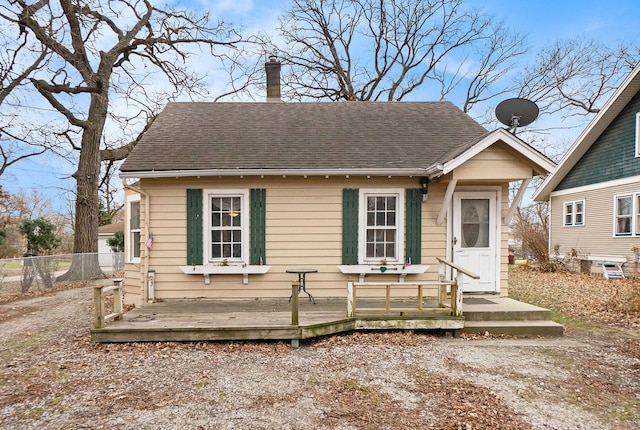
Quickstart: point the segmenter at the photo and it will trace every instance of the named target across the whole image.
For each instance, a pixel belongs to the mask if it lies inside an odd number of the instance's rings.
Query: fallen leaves
[[[570,318],[622,327],[635,328],[640,327],[640,279],[635,278],[617,279],[606,279],[601,276],[572,272],[544,272],[531,268],[523,268],[519,267],[509,270],[509,293],[510,297],[530,303],[560,311]]]

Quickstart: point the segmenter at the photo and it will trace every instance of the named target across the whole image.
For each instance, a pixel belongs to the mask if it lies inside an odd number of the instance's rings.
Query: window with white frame
[[[634,195],[621,195],[615,197],[614,204],[614,236],[632,236],[634,233]]]
[[[205,243],[204,252],[205,250],[204,260],[213,263],[227,262],[231,263],[248,262],[248,243],[249,233],[248,194],[247,190],[214,190],[205,192],[206,198],[204,232]]]
[[[127,221],[127,229],[128,233],[127,238],[126,252],[127,256],[127,261],[131,263],[140,263],[140,241],[141,237],[140,214],[140,195],[132,195],[127,197],[127,210],[128,214]]]
[[[583,226],[585,222],[584,216],[585,204],[584,200],[580,200],[576,201],[564,202],[564,226]]]
[[[390,264],[403,262],[404,202],[404,190],[395,189],[391,190],[360,190],[360,213],[359,234],[360,242],[359,246],[360,262],[365,263],[379,263],[384,262]]]
[[[640,112],[638,112],[637,114],[636,112],[635,131],[635,143],[636,157],[640,157]]]

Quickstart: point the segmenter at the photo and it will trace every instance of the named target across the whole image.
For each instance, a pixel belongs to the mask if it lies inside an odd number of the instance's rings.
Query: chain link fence
[[[122,252],[112,253],[67,254],[43,256],[34,256],[28,255],[22,258],[6,259],[0,259],[0,295],[11,295],[37,291],[41,291],[55,287],[58,283],[55,279],[67,272],[73,260],[80,265],[81,280],[89,280],[88,276],[95,273],[94,269],[96,257],[104,276],[114,276],[124,271],[124,256]],[[87,278],[84,277],[85,269]]]

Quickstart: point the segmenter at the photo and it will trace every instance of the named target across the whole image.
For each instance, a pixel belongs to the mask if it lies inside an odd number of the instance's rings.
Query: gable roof
[[[99,235],[113,235],[115,232],[120,231],[124,231],[124,221],[120,221],[115,223],[104,225],[99,227],[98,231]]]
[[[144,177],[243,174],[280,174],[291,172],[310,174],[333,172],[343,174],[422,174],[430,166],[445,162],[455,148],[466,147],[488,134],[485,129],[450,102],[345,102],[341,103],[169,103],[121,166],[121,177]]]
[[[500,128],[484,135],[478,139],[458,148],[454,148],[447,154],[443,158],[443,162],[432,167],[428,171],[438,170],[443,174],[447,174],[471,159],[481,152],[497,142],[502,142],[514,151],[531,162],[535,175],[544,175],[554,171],[556,166],[552,161],[541,152],[526,143],[512,133],[503,128]]]
[[[568,151],[561,160],[555,172],[546,179],[534,193],[532,198],[539,201],[548,199],[551,193],[580,160],[623,109],[640,90],[640,62],[626,78],[599,112],[590,122],[582,132]]]

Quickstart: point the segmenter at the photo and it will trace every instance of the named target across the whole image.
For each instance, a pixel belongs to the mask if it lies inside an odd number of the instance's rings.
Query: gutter
[[[120,172],[120,178],[124,179],[141,178],[193,177],[206,176],[317,176],[347,176],[351,175],[358,176],[423,176],[428,173],[428,169],[420,168],[367,169],[262,169],[258,168],[254,169],[239,169],[216,169],[194,170],[172,170],[150,171],[138,171]]]
[[[140,194],[145,197],[145,206],[144,229],[148,238],[150,231],[149,223],[150,199],[150,195],[141,189],[141,188],[130,186],[123,179],[122,183],[124,188]],[[144,275],[148,273],[149,269],[150,249],[144,246],[141,256],[142,267],[142,271],[140,274],[141,282]],[[149,294],[149,289],[144,287],[145,282],[142,282],[141,288],[142,290],[142,302],[152,302],[155,298],[153,294]],[[145,240],[143,235],[141,241]]]

